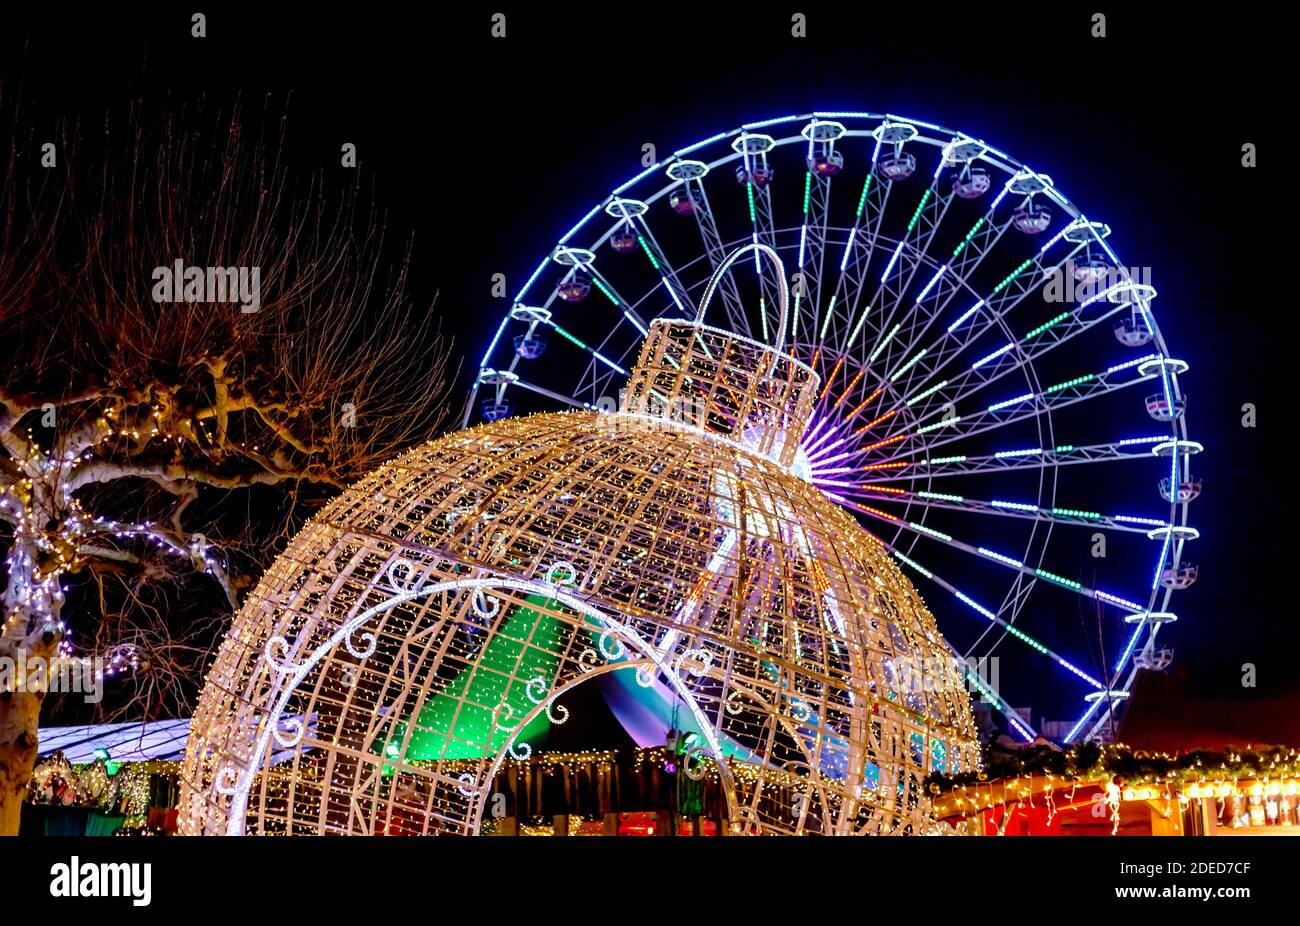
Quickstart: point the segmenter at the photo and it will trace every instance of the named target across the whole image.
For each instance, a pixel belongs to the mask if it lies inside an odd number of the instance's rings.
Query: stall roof
[[[97,750],[106,750],[113,761],[128,763],[132,762],[178,760],[183,758],[191,723],[190,718],[145,722],[130,722],[41,728],[38,733],[40,756],[46,756],[60,749],[71,764],[78,765],[95,761]],[[294,750],[288,750],[272,755],[273,764],[289,757]],[[307,733],[314,733],[316,719],[313,715]],[[282,731],[293,717],[284,717],[280,724]]]
[[[1182,666],[1171,672],[1141,672],[1124,711],[1116,739],[1134,748],[1175,753],[1198,749],[1220,750],[1230,746],[1271,746],[1300,747],[1300,689],[1265,694],[1246,688],[1234,697],[1200,697],[1189,690],[1187,668]]]
[[[96,749],[107,750],[112,759],[121,762],[136,762],[154,760],[177,760],[183,757],[191,722],[189,718],[147,722],[132,722],[43,728],[39,730],[39,751],[42,756],[61,750],[72,764],[81,764],[94,762]]]

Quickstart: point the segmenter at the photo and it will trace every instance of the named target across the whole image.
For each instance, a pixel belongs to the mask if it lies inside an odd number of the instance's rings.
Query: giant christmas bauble
[[[977,757],[968,697],[954,659],[921,599],[884,548],[803,476],[797,449],[820,384],[814,371],[779,351],[702,323],[654,321],[618,412],[547,414],[497,421],[427,443],[379,469],[335,499],[303,529],[242,607],[211,671],[195,716],[184,768],[180,829],[186,833],[477,833],[501,762],[528,753],[530,737],[550,723],[583,724],[564,704],[569,689],[612,672],[650,705],[672,710],[685,775],[719,775],[732,833],[923,833],[931,826],[922,781],[931,770],[969,770]]]

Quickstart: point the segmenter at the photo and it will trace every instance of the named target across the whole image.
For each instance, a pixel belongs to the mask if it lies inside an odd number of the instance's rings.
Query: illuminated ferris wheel
[[[495,330],[466,405],[465,423],[556,407],[612,411],[651,319],[692,317],[711,275],[737,246],[762,243],[778,251],[792,277],[786,347],[821,376],[818,408],[795,465],[801,475],[848,509],[908,567],[954,649],[975,668],[1005,655],[1009,666],[994,674],[972,668],[972,684],[1027,741],[1038,732],[998,691],[1008,672],[1031,673],[1036,685],[1077,689],[1079,710],[1062,739],[1104,739],[1140,668],[1162,668],[1173,653],[1156,641],[1163,625],[1176,620],[1171,597],[1197,579],[1184,550],[1198,535],[1187,514],[1201,487],[1190,466],[1201,445],[1188,438],[1179,379],[1188,365],[1169,353],[1150,306],[1156,294],[1145,271],[1125,266],[1108,243],[1109,227],[1088,218],[1044,176],[975,137],[888,113],[828,112],[757,121],[689,145],[636,175],[593,206],[537,265]],[[755,250],[745,272],[723,277],[716,296],[731,330],[766,342],[777,325],[779,271]]]

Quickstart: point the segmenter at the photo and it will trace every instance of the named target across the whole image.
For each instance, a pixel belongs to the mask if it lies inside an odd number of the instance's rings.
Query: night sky
[[[1193,464],[1206,486],[1191,515],[1203,534],[1186,557],[1202,566],[1199,583],[1174,599],[1181,620],[1167,636],[1197,693],[1241,697],[1241,665],[1255,663],[1260,693],[1295,688],[1294,499],[1290,458],[1289,266],[1277,234],[1293,185],[1267,95],[1276,61],[1251,35],[1277,33],[1281,26],[1237,16],[1206,20],[1110,12],[1106,39],[1090,37],[1090,10],[1040,5],[949,11],[918,4],[899,18],[809,9],[809,38],[789,38],[789,13],[733,4],[721,13],[661,5],[606,4],[581,14],[558,7],[508,10],[508,38],[490,39],[488,9],[409,18],[386,12],[266,14],[264,10],[208,11],[208,38],[191,39],[188,12],[37,13],[8,23],[0,37],[0,68],[8,85],[21,84],[36,124],[60,114],[90,119],[129,98],[260,102],[265,93],[289,98],[291,156],[303,171],[337,169],[340,143],[356,143],[362,175],[374,181],[394,236],[415,235],[415,295],[432,302],[464,358],[465,386],[506,305],[489,297],[490,276],[505,273],[512,293],[561,234],[607,192],[638,171],[642,143],[654,142],[662,153],[748,121],[813,110],[868,110],[912,115],[981,137],[1048,175],[1086,212],[1112,226],[1111,243],[1128,264],[1152,266],[1156,313],[1172,352],[1192,365],[1184,378],[1191,435],[1208,448]],[[1242,143],[1258,144],[1261,166],[1248,171],[1240,165]],[[1241,406],[1257,405],[1259,427],[1241,428]],[[1117,500],[1153,489],[1116,485]],[[1024,688],[1012,702],[1043,702]]]

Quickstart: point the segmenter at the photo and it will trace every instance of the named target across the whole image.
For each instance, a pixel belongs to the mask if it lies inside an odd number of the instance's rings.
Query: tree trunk
[[[0,836],[17,835],[21,809],[37,757],[40,708],[52,679],[62,628],[59,615],[63,601],[59,572],[41,570],[39,548],[30,531],[20,525],[8,558],[9,580],[3,598],[5,620],[0,630]]]
[[[26,692],[4,692],[0,697],[0,836],[17,835],[21,808],[37,757],[37,730],[41,700],[37,694]]]

